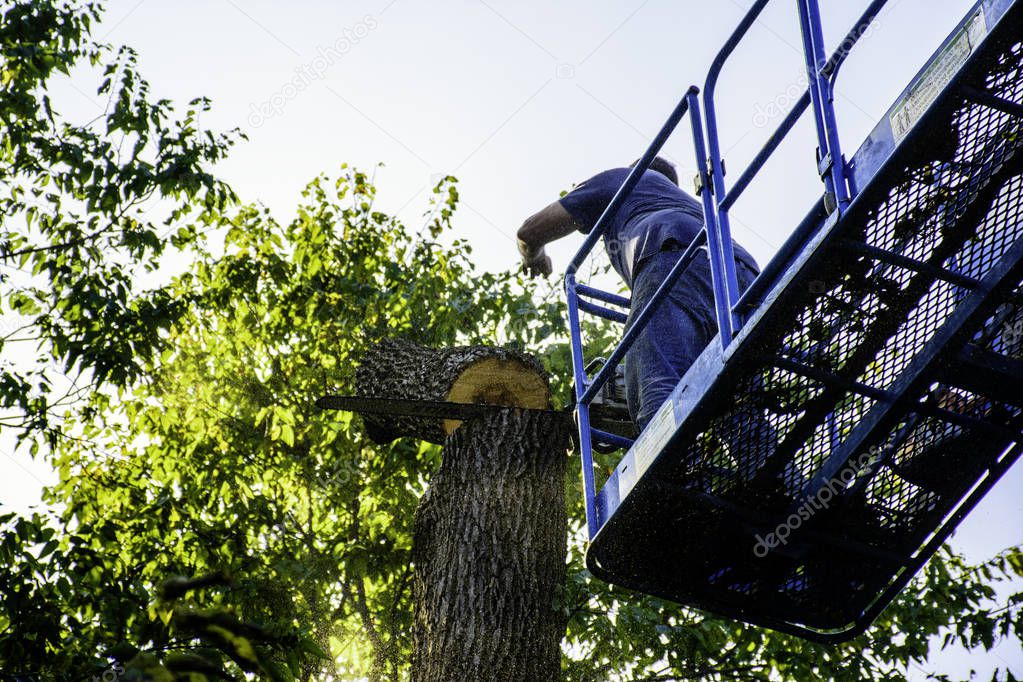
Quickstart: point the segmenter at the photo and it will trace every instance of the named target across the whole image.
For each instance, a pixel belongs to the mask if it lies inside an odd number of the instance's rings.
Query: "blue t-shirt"
[[[636,268],[647,258],[660,251],[666,242],[673,240],[686,248],[704,226],[704,216],[701,204],[659,172],[647,169],[603,233],[603,240],[613,267],[631,288]],[[559,201],[579,224],[581,233],[589,233],[631,170],[627,168],[617,168],[602,172],[579,185]],[[755,261],[750,254],[733,242],[736,259],[759,271]]]

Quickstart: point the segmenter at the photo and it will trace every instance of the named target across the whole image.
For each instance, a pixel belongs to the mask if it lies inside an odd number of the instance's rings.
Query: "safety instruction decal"
[[[668,398],[648,424],[642,434],[623,461],[618,473],[619,499],[624,499],[635,483],[649,467],[676,431],[678,426],[677,416],[674,401]]]
[[[975,49],[987,34],[988,28],[982,5],[956,36],[926,70],[903,98],[896,104],[890,117],[892,132],[896,145],[904,139],[935,100],[966,62]]]

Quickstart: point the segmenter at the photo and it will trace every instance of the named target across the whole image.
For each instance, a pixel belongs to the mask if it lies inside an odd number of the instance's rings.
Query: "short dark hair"
[[[677,186],[679,181],[675,166],[669,161],[662,157],[658,156],[653,159],[648,169],[659,172],[670,180]],[[629,166],[633,167],[638,163],[639,158]]]

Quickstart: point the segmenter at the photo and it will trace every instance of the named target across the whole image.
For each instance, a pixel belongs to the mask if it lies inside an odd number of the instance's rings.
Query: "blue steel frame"
[[[591,540],[599,530],[592,450],[594,441],[627,448],[635,441],[592,428],[588,409],[655,311],[702,246],[706,246],[709,254],[720,344],[727,349],[743,326],[744,312],[750,307],[754,290],[760,295],[766,271],[742,298],[739,296],[728,212],[807,109],[812,105],[818,143],[817,167],[825,186],[823,209],[836,220],[855,196],[840,142],[834,106],[834,84],[839,70],[851,50],[888,1],[873,0],[832,56],[826,60],[819,0],[796,0],[809,84],[805,92],[730,190],[726,186],[714,98],[717,82],[726,61],[771,0],[756,0],[712,63],[703,90],[704,120],[701,116],[700,91],[695,85],[688,89],[654,139],[620,187],[567,268],[565,278],[574,379],[588,531]],[[576,282],[576,274],[627,197],[687,113],[690,117],[705,220],[705,226],[683,254],[645,308],[638,315],[604,365],[591,380],[585,369],[579,313],[583,312],[624,324],[628,316],[587,299],[627,309],[632,305],[629,299]]]

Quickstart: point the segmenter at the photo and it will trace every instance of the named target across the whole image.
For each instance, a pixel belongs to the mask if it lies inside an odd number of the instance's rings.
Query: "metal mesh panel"
[[[809,627],[840,628],[861,617],[921,551],[921,547],[1023,431],[1023,408],[999,401],[993,388],[962,387],[942,363],[957,363],[964,344],[1023,359],[1023,287],[1020,265],[993,291],[975,284],[1015,262],[1023,232],[1023,120],[955,94],[941,100],[940,115],[927,120],[931,135],[899,153],[903,168],[886,168],[825,241],[778,294],[772,319],[762,318],[684,426],[687,440],[647,471],[648,497],[630,493],[632,510],[602,542],[621,542],[630,552],[605,551],[600,559],[617,559],[619,576],[634,570],[632,585],[704,608],[728,610],[750,620],[799,623]],[[972,84],[1011,102],[1023,103],[1023,45],[1017,43],[983,65],[986,75]],[[650,523],[657,514],[667,523]]]
[[[708,424],[688,449],[686,475],[701,482],[701,489],[737,504],[759,505],[750,512],[793,511],[780,502],[805,487],[878,403],[867,390],[889,391],[952,316],[971,289],[937,277],[925,267],[888,263],[867,254],[824,263],[804,284],[805,292],[789,323],[780,329],[768,354],[802,366],[802,371],[772,365],[741,380],[731,405]],[[882,552],[876,565],[836,548],[844,544],[897,552],[925,536],[978,477],[998,447],[998,438],[960,424],[911,412],[892,426],[887,442],[876,446],[873,458],[851,457],[829,488],[843,499],[815,505],[802,528],[808,537],[824,528],[836,542],[826,555],[788,563],[788,568],[748,575],[723,569],[713,575],[712,583],[737,595],[783,596],[795,603],[812,597],[815,608],[822,609],[821,592],[868,595],[885,583],[870,584],[869,574],[885,564]],[[949,119],[950,135],[920,153],[860,226],[844,224],[845,237],[956,275],[981,280],[1023,234],[1023,178],[1005,170],[1023,146],[1022,121],[992,108],[965,102]],[[1009,425],[1020,411],[965,391],[935,384],[926,404],[956,414]],[[992,349],[1004,353],[1023,346],[1023,308],[1008,301],[987,323],[1001,325],[976,337]],[[1023,80],[1017,75],[1022,51],[1018,45],[1005,55],[988,81],[991,92],[1015,101],[1023,100]],[[748,489],[761,470],[770,472],[757,495]],[[850,390],[849,381],[864,387]]]

